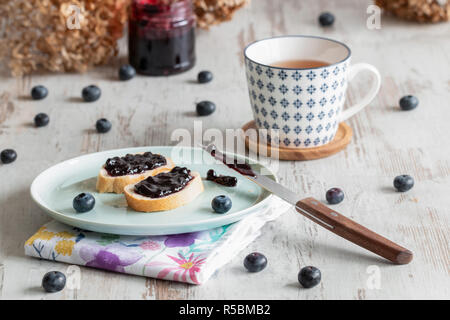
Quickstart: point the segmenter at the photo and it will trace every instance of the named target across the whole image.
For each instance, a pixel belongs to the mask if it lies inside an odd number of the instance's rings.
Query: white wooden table
[[[126,83],[115,80],[119,61],[113,65],[95,69],[85,75],[37,75],[14,79],[3,75],[0,84],[0,149],[13,148],[18,152],[18,160],[14,164],[0,166],[0,298],[6,299],[317,299],[450,298],[449,224],[450,206],[450,125],[450,24],[418,25],[383,16],[381,30],[366,29],[366,9],[370,1],[353,0],[339,1],[292,0],[288,1],[254,0],[252,5],[236,14],[232,22],[198,32],[197,47],[198,62],[194,69],[178,76],[153,78],[140,76]],[[66,271],[67,265],[24,257],[23,242],[49,219],[31,200],[28,187],[36,175],[53,164],[82,154],[122,147],[174,144],[169,135],[177,128],[193,129],[195,103],[206,98],[216,102],[218,110],[203,123],[203,128],[239,128],[252,117],[247,94],[242,55],[243,46],[256,39],[281,34],[309,34],[326,36],[346,42],[353,50],[353,62],[366,62],[376,65],[383,77],[382,89],[371,105],[348,122],[354,130],[354,138],[346,150],[329,158],[307,162],[282,162],[278,173],[283,185],[323,200],[327,188],[339,186],[346,192],[346,200],[334,208],[348,216],[411,249],[415,255],[413,263],[403,266],[395,266],[321,228],[292,211],[264,227],[263,235],[203,285],[196,286],[81,268],[81,288],[48,295],[39,288],[43,273],[52,270]],[[302,289],[297,282],[297,272],[304,265],[315,265],[322,270],[322,283],[314,289]],[[255,250],[264,253],[269,259],[268,269],[260,273],[249,275],[242,266],[244,255]],[[98,84],[104,93],[97,103],[89,104],[79,102],[81,88],[92,83]],[[407,193],[394,193],[392,183],[394,176],[406,173],[415,177],[416,186]],[[401,112],[397,106],[399,98],[406,94],[415,94],[421,102],[415,111]],[[32,85],[43,84],[51,90],[48,98],[38,102],[27,100]],[[318,26],[317,17],[324,9],[336,14],[335,27],[325,30]],[[99,117],[106,117],[113,122],[113,131],[100,136],[92,128]],[[203,69],[212,70],[216,79],[208,85],[193,85],[197,72]],[[38,112],[47,112],[51,119],[49,127],[35,129],[30,124]],[[348,102],[355,102],[365,90],[364,82],[356,80],[349,90]],[[373,288],[369,279],[379,270],[380,288]],[[126,50],[122,50],[120,62],[124,61]]]

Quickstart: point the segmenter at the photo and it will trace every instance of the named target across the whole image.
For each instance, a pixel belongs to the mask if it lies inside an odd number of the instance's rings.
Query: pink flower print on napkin
[[[80,249],[80,257],[87,262],[85,266],[125,273],[124,267],[135,263],[142,258],[142,254],[136,250],[124,246],[120,244],[115,243],[110,245],[104,246],[105,247],[95,244],[90,244],[85,246]]]
[[[180,275],[183,282],[188,282],[187,277],[189,274],[190,282],[197,284],[199,284],[196,274],[200,271],[201,267],[205,260],[205,258],[201,258],[201,254],[195,256],[193,252],[188,259],[180,253],[178,253],[179,258],[168,255],[167,256],[175,262],[175,265],[171,265],[166,263],[156,261],[146,264],[146,266],[167,266],[160,271],[157,275],[157,278],[165,279],[167,275],[171,275],[170,280],[180,281]]]

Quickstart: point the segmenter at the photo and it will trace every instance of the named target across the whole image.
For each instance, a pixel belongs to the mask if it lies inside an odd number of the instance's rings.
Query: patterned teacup
[[[364,63],[360,63],[350,66],[351,51],[345,44],[331,39],[311,36],[280,36],[254,42],[248,45],[244,51],[247,79],[250,99],[256,125],[260,129],[268,129],[269,135],[269,142],[290,148],[309,148],[324,145],[332,141],[338,128],[339,123],[354,115],[370,103],[379,91],[381,81],[379,72],[374,66]],[[371,71],[375,78],[368,93],[356,104],[343,110],[347,85],[347,81],[351,80],[357,73],[365,70]],[[327,66],[304,68],[273,67],[277,61],[314,60],[325,62]],[[270,133],[273,128],[278,134],[271,139]]]

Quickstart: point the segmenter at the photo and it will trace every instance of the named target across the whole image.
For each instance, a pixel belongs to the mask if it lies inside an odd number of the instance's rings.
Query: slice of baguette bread
[[[115,193],[120,194],[124,192],[124,188],[128,185],[137,183],[147,178],[147,177],[156,175],[162,172],[170,171],[174,167],[174,163],[171,159],[166,157],[166,165],[150,170],[145,171],[142,173],[131,175],[117,176],[113,176],[109,175],[103,165],[100,171],[97,179],[97,183],[96,187],[98,192],[103,193]]]
[[[135,211],[146,212],[167,211],[184,205],[194,200],[198,195],[204,191],[202,180],[198,172],[190,172],[193,178],[183,189],[179,191],[160,198],[152,198],[141,195],[135,192],[135,184],[132,184],[125,187],[124,191],[128,206],[135,210]]]

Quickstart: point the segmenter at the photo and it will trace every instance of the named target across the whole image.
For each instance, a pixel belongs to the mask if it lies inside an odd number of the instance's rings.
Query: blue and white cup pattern
[[[380,86],[380,77],[378,72],[373,66],[366,64],[358,64],[354,66],[350,66],[351,53],[347,46],[333,40],[323,38],[302,36],[287,36],[261,40],[249,45],[244,52],[249,95],[252,109],[257,128],[262,129],[277,130],[276,141],[268,135],[269,142],[290,148],[309,148],[324,145],[332,141],[341,122],[363,109],[376,95]],[[348,80],[361,70],[371,70],[376,79],[370,91],[358,104],[343,111]],[[326,66],[306,69],[298,69],[274,67],[269,64],[279,61],[290,60],[303,51],[307,51],[303,59],[324,61],[330,64]],[[279,48],[284,48],[287,52]]]

